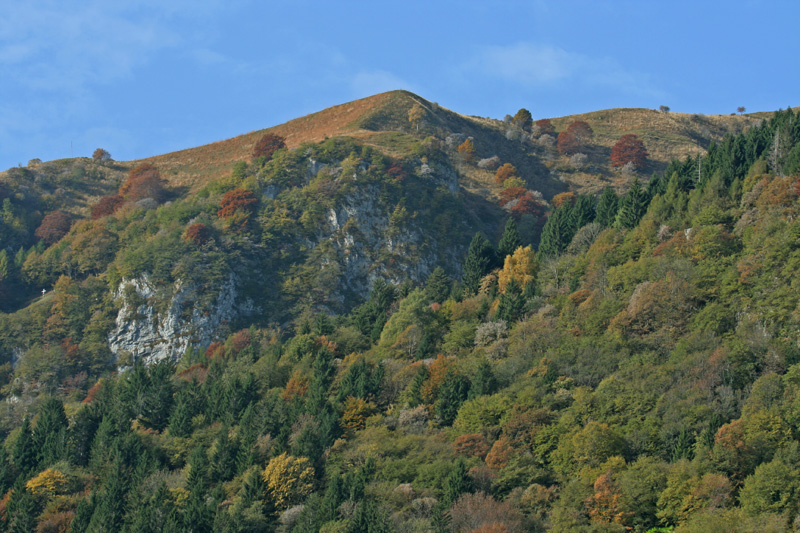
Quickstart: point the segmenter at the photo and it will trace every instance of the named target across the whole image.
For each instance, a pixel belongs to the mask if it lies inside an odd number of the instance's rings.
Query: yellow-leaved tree
[[[500,293],[505,293],[506,288],[511,279],[516,280],[520,287],[524,289],[526,285],[534,281],[538,265],[531,245],[524,247],[518,247],[513,254],[506,256],[503,269],[498,273],[498,286]]]
[[[31,479],[26,483],[26,487],[33,495],[46,495],[51,496],[59,493],[65,489],[68,483],[67,477],[60,471],[52,469],[46,469]]]
[[[282,510],[301,502],[311,493],[313,487],[314,471],[308,458],[302,457],[298,458],[284,453],[270,460],[262,474],[266,486],[266,492],[277,510]]]

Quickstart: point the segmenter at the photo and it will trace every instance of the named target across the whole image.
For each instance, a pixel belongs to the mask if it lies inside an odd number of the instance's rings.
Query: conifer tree
[[[38,463],[37,458],[37,451],[34,444],[30,428],[30,420],[26,415],[23,419],[19,435],[12,451],[12,460],[17,469],[21,474],[25,475],[32,472],[36,467]]]
[[[497,390],[498,384],[490,363],[487,359],[483,358],[479,364],[475,377],[472,381],[472,385],[470,389],[469,396],[471,399],[480,396],[493,394]]]
[[[594,221],[596,216],[595,207],[595,197],[588,195],[580,195],[571,210],[570,217],[573,229],[576,232],[584,226]]]
[[[61,400],[51,397],[43,402],[39,410],[37,424],[32,433],[33,446],[37,451],[39,465],[48,466],[67,456],[67,431],[68,423]]]
[[[559,254],[565,250],[574,235],[570,218],[570,214],[571,206],[565,205],[554,210],[548,219],[543,228],[538,251],[541,255],[548,256],[554,256]]]
[[[637,177],[634,181],[630,189],[621,200],[615,222],[616,227],[629,229],[635,227],[647,209],[647,201],[646,192],[642,187]]]
[[[472,482],[469,476],[467,467],[463,458],[459,458],[456,462],[453,469],[448,476],[445,482],[441,503],[444,508],[448,508],[458,499],[461,494],[472,491]]]
[[[452,424],[458,414],[458,410],[468,397],[471,384],[469,380],[465,377],[449,370],[438,392],[438,399],[435,406],[436,415],[441,419],[443,425],[448,426]]]
[[[502,236],[498,244],[497,256],[499,261],[504,261],[506,256],[514,253],[522,244],[517,227],[512,217],[507,222]]]
[[[437,266],[430,275],[429,275],[425,285],[425,293],[427,298],[431,301],[441,303],[447,300],[449,296],[451,288],[451,280],[447,275],[442,267]]]
[[[11,492],[6,508],[7,526],[6,530],[10,533],[29,533],[36,530],[37,516],[38,515],[36,502],[33,496],[25,487],[24,479],[20,477],[15,484]]]
[[[613,225],[616,218],[618,207],[618,198],[612,187],[606,187],[603,192],[598,202],[596,210],[596,216],[595,220],[604,227],[609,227]]]
[[[184,388],[178,392],[174,408],[170,414],[169,425],[169,430],[170,434],[179,437],[188,437],[192,431],[192,419],[194,415],[192,395],[188,388]]]
[[[128,490],[128,480],[131,474],[124,465],[124,460],[118,454],[113,462],[112,467],[102,484],[102,490],[99,495],[93,515],[88,527],[88,531],[120,531],[123,524],[127,499],[126,494]]]
[[[494,252],[488,240],[480,233],[476,233],[471,242],[468,251],[463,267],[463,277],[462,282],[466,293],[472,295],[477,293],[481,280],[490,270],[493,263],[494,256]]]
[[[511,324],[520,318],[524,312],[525,304],[525,299],[523,295],[523,291],[519,283],[516,278],[511,278],[506,285],[506,290],[501,294],[498,305],[497,312],[497,318]]]

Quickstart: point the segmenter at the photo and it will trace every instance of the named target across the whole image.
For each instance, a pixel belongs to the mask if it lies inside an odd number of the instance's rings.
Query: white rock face
[[[152,302],[157,290],[148,282],[147,276],[131,280],[124,280],[116,291],[116,297],[125,299],[126,286],[132,288],[137,294],[136,299],[147,302],[133,309],[130,302],[125,301],[116,318],[116,327],[109,333],[108,340],[110,348],[117,358],[126,353],[130,353],[135,360],[143,359],[147,364],[156,362],[165,358],[179,359],[189,346],[206,346],[211,343],[220,327],[226,322],[234,318],[237,313],[235,301],[237,295],[233,275],[221,287],[215,304],[210,312],[202,312],[194,308],[195,291],[190,287],[177,286],[166,313],[157,314]]]

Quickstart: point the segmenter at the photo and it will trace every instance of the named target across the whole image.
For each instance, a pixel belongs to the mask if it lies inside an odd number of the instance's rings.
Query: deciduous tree
[[[612,166],[617,167],[622,167],[631,162],[637,169],[642,169],[646,164],[648,154],[643,142],[635,134],[626,134],[617,141],[612,148],[611,157]]]
[[[71,225],[71,218],[68,213],[61,211],[53,211],[44,217],[40,225],[35,231],[35,236],[45,242],[48,246],[57,242],[69,232]]]
[[[267,160],[271,159],[274,153],[278,150],[286,147],[285,142],[285,138],[279,135],[272,133],[266,133],[255,143],[252,154],[252,159],[258,159],[263,157]]]

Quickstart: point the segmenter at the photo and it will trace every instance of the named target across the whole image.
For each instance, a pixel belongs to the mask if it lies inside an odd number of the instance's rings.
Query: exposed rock
[[[179,359],[189,346],[206,346],[216,338],[222,326],[231,320],[240,312],[249,310],[253,306],[249,302],[244,309],[237,309],[235,305],[237,294],[233,275],[221,286],[214,307],[206,312],[194,308],[195,290],[191,287],[184,287],[177,283],[173,295],[165,312],[158,313],[154,304],[156,289],[149,282],[147,276],[131,280],[123,280],[116,292],[116,297],[125,300],[116,318],[116,327],[109,333],[108,340],[110,348],[117,358],[128,352],[136,360],[143,359],[145,363],[152,363],[166,358]]]

